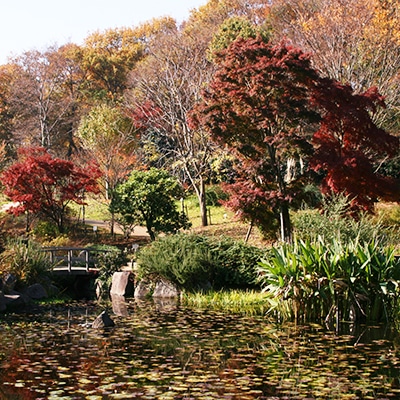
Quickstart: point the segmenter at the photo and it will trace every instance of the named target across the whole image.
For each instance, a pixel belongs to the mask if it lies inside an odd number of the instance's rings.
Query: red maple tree
[[[79,204],[85,204],[84,199],[85,192],[98,193],[99,189],[97,179],[102,175],[96,165],[89,165],[83,169],[77,166],[70,161],[52,157],[45,148],[41,147],[19,148],[19,160],[3,172],[1,176],[1,181],[4,186],[4,194],[16,204],[8,212],[18,215],[25,213],[34,214],[54,222],[61,233],[64,231],[67,206],[72,202]]]
[[[314,154],[310,161],[311,168],[324,174],[322,189],[325,193],[343,193],[351,199],[354,210],[372,211],[374,205],[379,199],[383,200],[396,201],[400,199],[400,183],[392,178],[379,173],[377,166],[380,162],[397,154],[399,147],[399,138],[390,134],[376,125],[373,120],[373,116],[379,107],[385,107],[384,99],[378,92],[376,88],[371,88],[364,93],[356,94],[351,87],[323,77],[313,89],[314,93],[314,102],[322,116],[319,129],[313,136]]]
[[[291,226],[289,214],[289,206],[298,195],[300,187],[299,182],[306,177],[301,167],[301,159],[311,151],[309,132],[304,128],[310,123],[318,121],[319,115],[311,108],[309,87],[319,78],[312,66],[309,57],[289,44],[283,42],[277,45],[265,42],[261,37],[256,39],[238,39],[216,56],[216,72],[210,86],[204,94],[204,102],[192,113],[193,123],[202,125],[210,132],[214,140],[236,152],[240,160],[241,185],[236,184],[230,187],[232,195],[229,205],[237,210],[241,210],[244,217],[255,223],[262,223],[264,210],[272,210],[280,221],[282,239],[291,240]],[[256,194],[258,206],[254,205],[252,194]],[[244,186],[248,195],[244,195]]]
[[[322,78],[312,66],[308,55],[286,43],[275,45],[259,39],[238,39],[216,56],[216,70],[213,80],[204,95],[204,100],[192,114],[193,123],[206,127],[215,140],[237,154],[240,161],[239,177],[234,184],[228,187],[231,197],[227,204],[244,218],[261,225],[265,224],[265,217],[269,217],[268,210],[279,216],[282,239],[291,240],[289,208],[300,197],[308,177],[306,173],[308,165],[323,177],[322,190],[326,193],[333,192],[346,194],[351,198],[354,210],[371,210],[378,199],[399,201],[400,195],[400,186],[398,181],[380,174],[378,165],[398,152],[400,139],[379,128],[374,122],[373,116],[379,107],[384,106],[384,100],[374,87],[361,94],[354,93],[351,87],[328,78]]]

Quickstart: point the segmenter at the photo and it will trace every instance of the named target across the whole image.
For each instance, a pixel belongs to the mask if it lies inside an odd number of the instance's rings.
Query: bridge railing
[[[108,250],[103,250],[75,247],[46,247],[42,249],[45,253],[49,253],[50,261],[54,265],[53,272],[57,273],[73,273],[77,274],[81,273],[86,274],[97,271],[97,256],[101,253],[105,252]]]

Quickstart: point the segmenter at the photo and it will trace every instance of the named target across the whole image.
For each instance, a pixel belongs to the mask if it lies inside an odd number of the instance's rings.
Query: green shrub
[[[48,255],[42,251],[41,246],[37,243],[29,240],[13,239],[7,242],[5,250],[0,256],[0,276],[10,272],[17,277],[17,284],[22,286],[29,285],[34,283],[41,282],[44,278],[48,276],[53,266]]]
[[[377,320],[383,317],[387,319],[393,318],[393,312],[399,293],[398,289],[400,282],[400,261],[396,258],[393,247],[382,247],[374,242],[369,243],[354,241],[344,243],[339,240],[334,240],[327,242],[320,238],[316,243],[297,241],[293,244],[284,244],[277,248],[273,248],[268,256],[259,265],[259,281],[265,291],[277,300],[276,305],[278,314],[287,318],[310,320],[324,319],[332,323],[339,320],[347,320],[362,319]]]
[[[361,214],[354,218],[348,214],[350,202],[346,196],[338,195],[328,199],[324,198],[322,211],[314,209],[301,210],[294,213],[292,219],[295,233],[295,237],[299,240],[315,242],[321,236],[325,242],[333,242],[339,240],[343,243],[347,243],[356,240],[360,242],[369,242],[373,241],[378,242],[382,245],[390,244],[392,236],[389,229],[382,224],[380,220],[372,216],[365,214]]]
[[[213,278],[213,285],[215,289],[228,288],[249,288],[258,287],[257,282],[257,264],[262,258],[265,252],[257,247],[248,245],[244,242],[232,240],[231,238],[211,239],[209,245],[213,255],[214,267],[212,272]]]
[[[177,234],[160,238],[150,245],[140,250],[138,257],[139,272],[138,270],[139,279],[149,276],[161,276],[171,281],[180,286],[190,290],[203,287],[207,284],[212,262],[212,255],[205,237],[194,235]]]
[[[188,290],[202,289],[210,286],[214,289],[229,288],[247,288],[255,286],[256,272],[255,268],[262,255],[261,250],[229,239],[215,239],[200,235],[177,234],[158,239],[149,246],[142,249],[138,255],[139,279],[149,276],[161,276]]]
[[[56,224],[52,222],[48,221],[39,221],[35,226],[33,230],[33,233],[38,236],[45,238],[53,238],[57,237],[60,233],[58,228]]]
[[[44,247],[71,247],[71,239],[65,234],[61,234],[63,235],[58,235],[57,237],[42,241],[42,245]]]

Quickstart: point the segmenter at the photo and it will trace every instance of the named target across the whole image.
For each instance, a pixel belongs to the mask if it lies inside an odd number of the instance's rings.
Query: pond
[[[339,333],[330,331],[317,324],[297,325],[291,324],[278,325],[261,316],[230,315],[219,311],[190,309],[168,304],[163,306],[150,302],[139,303],[132,300],[126,303],[100,305],[94,302],[79,302],[64,306],[48,306],[33,310],[28,314],[10,314],[0,317],[0,399],[261,399],[400,399],[400,359],[399,338],[394,330],[386,326],[347,326]],[[95,330],[89,325],[104,308],[109,306],[109,314],[117,325],[113,328]]]

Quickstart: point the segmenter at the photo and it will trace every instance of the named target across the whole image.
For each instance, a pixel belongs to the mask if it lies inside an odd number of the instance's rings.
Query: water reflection
[[[398,335],[390,326],[344,326],[339,335],[315,324],[297,326],[293,324],[277,325],[261,317],[247,317],[206,310],[182,309],[176,303],[144,302],[129,299],[119,298],[108,304],[76,303],[66,307],[44,308],[28,315],[12,314],[2,318],[0,328],[0,399],[58,398],[71,399],[82,398],[207,399],[263,399],[286,398],[295,399],[314,398],[323,399],[400,398],[399,378]],[[106,307],[117,325],[114,329],[102,331],[90,328],[90,323]]]
[[[127,317],[129,314],[128,307],[128,303],[125,298],[125,297],[117,295],[111,295],[112,310],[115,315],[123,317]]]

